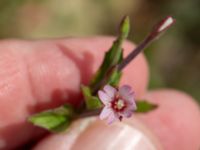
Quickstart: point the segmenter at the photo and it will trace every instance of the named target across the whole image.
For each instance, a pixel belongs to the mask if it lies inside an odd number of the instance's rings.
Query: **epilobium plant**
[[[121,78],[123,69],[146,47],[163,32],[169,28],[175,21],[172,17],[168,16],[156,25],[153,29],[147,36],[127,57],[123,57],[122,43],[127,37],[129,33],[130,26],[128,17],[124,17],[121,23],[119,31],[119,35],[109,50],[105,54],[104,59],[101,65],[92,79],[89,85],[80,85],[83,95],[84,100],[80,107],[75,109],[72,105],[66,104],[57,108],[45,111],[34,115],[29,118],[29,121],[35,125],[46,129],[53,132],[63,131],[63,130],[67,129],[72,121],[78,118],[80,118],[99,115],[100,119],[107,119],[108,125],[116,121],[122,121],[123,117],[130,118],[134,112],[143,113],[151,111],[157,107],[157,105],[148,102],[144,100],[142,101],[135,101],[134,92],[130,86],[126,85],[119,87],[119,82]]]
[[[115,121],[118,120],[120,120],[120,122],[123,118],[124,117],[128,118],[132,116],[133,112],[137,109],[136,104],[134,98],[134,93],[131,88],[130,86],[126,85],[123,86],[118,88],[115,88],[109,85],[105,85],[103,89],[98,91],[98,95],[100,99],[104,105],[104,107],[101,113],[100,114],[100,119],[104,119],[107,118],[108,122],[108,124],[110,124]]]

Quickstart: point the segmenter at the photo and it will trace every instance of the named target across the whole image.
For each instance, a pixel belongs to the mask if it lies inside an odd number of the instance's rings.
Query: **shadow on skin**
[[[25,117],[24,121],[20,122],[16,124],[11,124],[7,126],[1,128],[0,133],[4,140],[10,142],[6,144],[8,146],[4,149],[29,149],[33,145],[39,140],[49,133],[43,129],[37,127],[33,127],[33,125],[27,122]],[[31,115],[44,110],[57,107],[67,102],[75,106],[79,106],[77,105],[80,104],[80,100],[82,97],[80,91],[67,89],[60,89],[58,88],[51,91],[51,99],[47,102],[38,102],[37,104],[33,105],[27,106],[27,113]],[[86,52],[81,55],[84,57],[78,58],[76,54],[65,46],[61,44],[57,44],[58,48],[62,51],[64,55],[72,60],[75,64],[79,70],[80,73],[81,83],[86,85],[94,72],[92,68],[93,68],[94,58],[89,52]],[[23,147],[19,147],[19,143],[22,143],[26,145],[20,145]],[[10,146],[9,143],[13,143]],[[69,67],[71,66],[67,66],[65,67]],[[66,83],[67,85],[67,80]]]
[[[77,107],[80,103],[80,99],[82,99],[82,96],[80,92],[75,91],[67,89],[54,89],[52,92],[50,101],[46,102],[37,103],[37,104],[33,106],[30,106],[27,108],[30,115],[44,110],[57,107],[67,102]],[[63,52],[63,54],[72,59],[72,60],[75,64],[79,70],[81,79],[81,84],[86,84],[90,81],[89,80],[94,72],[92,69],[94,61],[94,60],[93,56],[89,53],[87,52],[83,53],[83,57],[82,58],[76,57],[78,56],[65,46],[61,44],[57,44],[58,48]],[[49,133],[44,130],[45,129],[41,129],[35,126],[33,130],[33,125],[29,124],[31,123],[23,122],[23,123],[16,125],[11,126],[13,127],[7,127],[8,130],[12,129],[10,132],[11,136],[15,131],[19,131],[20,136],[23,136],[21,132],[20,133],[20,129],[25,128],[27,128],[26,134],[32,137],[34,136],[37,131],[38,133],[37,138],[35,138],[30,141],[26,140],[29,138],[24,138],[24,143],[28,143],[19,148],[22,149],[31,149],[29,148],[36,144],[35,143]],[[6,135],[8,131],[5,131]],[[65,67],[69,67],[71,66],[67,66]],[[67,85],[67,80],[66,83]]]
[[[94,67],[92,66],[94,62],[95,61],[93,56],[90,53],[86,52],[83,53],[83,59],[81,59],[74,53],[70,50],[64,45],[60,44],[57,44],[58,48],[67,56],[73,60],[73,61],[76,65],[80,72],[81,82],[83,84],[88,84],[91,78],[94,73],[92,69]]]

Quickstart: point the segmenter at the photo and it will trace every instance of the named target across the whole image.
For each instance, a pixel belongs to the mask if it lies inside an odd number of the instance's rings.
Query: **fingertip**
[[[82,126],[88,119],[84,119],[80,121],[78,126],[73,126],[69,131],[62,134],[51,135],[39,143],[33,150],[41,150],[46,149],[51,150],[55,149],[60,150],[69,150],[67,149],[76,150],[82,149],[85,150],[91,150],[95,149],[97,150],[108,149],[112,150],[131,149],[139,149],[158,150],[156,149],[162,150],[160,145],[153,136],[139,121],[135,119],[130,122],[119,122],[108,126],[105,122],[94,119],[89,123],[83,129]],[[80,127],[82,129],[80,133]]]
[[[146,114],[141,114],[137,116],[147,125],[147,126],[151,128],[154,133],[158,136],[165,149],[175,150],[178,149],[186,150],[191,149],[198,149],[200,145],[199,138],[200,140],[200,111],[199,107],[195,101],[192,97],[182,92],[174,90],[168,89],[164,89],[158,90],[148,92],[144,98],[154,103],[158,104],[159,108],[155,110]]]

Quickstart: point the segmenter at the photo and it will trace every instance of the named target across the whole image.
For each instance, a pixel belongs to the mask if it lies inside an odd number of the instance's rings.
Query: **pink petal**
[[[131,117],[135,110],[137,109],[135,101],[132,102],[134,103],[130,103],[127,105],[127,109],[126,107],[125,110],[119,114],[121,115],[128,118]]]
[[[134,100],[134,94],[130,86],[126,85],[123,86],[119,88],[119,93],[121,97],[125,100],[129,102],[133,102]]]
[[[128,85],[124,85],[120,87],[119,90],[120,94],[125,94],[131,92],[132,88]]]
[[[103,89],[112,99],[114,97],[117,91],[115,88],[109,85],[104,86],[104,89]]]
[[[108,107],[104,107],[100,114],[100,116],[99,116],[101,120],[102,120],[108,117],[112,112],[112,110]]]
[[[122,96],[130,95],[128,94],[131,93],[131,87],[127,85],[123,85],[123,86],[119,88],[119,94]]]
[[[134,100],[130,103],[129,104],[128,109],[130,109],[130,107],[134,110],[138,109],[137,108],[137,106],[135,100]]]
[[[132,93],[127,94],[129,95],[123,96],[124,100],[128,102],[129,103],[134,103],[134,94]]]
[[[124,112],[120,114],[123,116],[127,118],[131,117],[133,113],[133,111],[131,110],[126,110],[128,111],[124,111]]]
[[[98,95],[103,104],[106,105],[111,101],[112,101],[111,97],[110,97],[104,92],[100,90],[99,92],[98,90]]]
[[[134,112],[136,109],[134,106],[128,106],[128,108],[126,108],[122,113],[121,111],[122,116],[127,117],[129,118]]]
[[[107,120],[108,125],[109,124],[112,124],[114,121],[119,120],[119,116],[113,112],[111,113],[110,114]]]
[[[128,104],[126,110],[125,108],[125,112],[127,110],[135,111],[137,108],[137,107],[135,102],[131,103]]]

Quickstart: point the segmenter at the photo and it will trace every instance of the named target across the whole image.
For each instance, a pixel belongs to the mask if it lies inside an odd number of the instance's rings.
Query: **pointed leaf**
[[[103,61],[99,69],[93,78],[90,84],[91,89],[92,88],[107,76],[108,76],[108,74],[108,72],[110,77],[111,76],[113,75],[111,74],[115,74],[114,77],[115,75],[115,78],[117,73],[114,73],[114,69],[113,71],[112,69],[113,73],[110,73],[109,71],[115,66],[121,62],[123,58],[123,54],[122,45],[123,41],[127,38],[129,31],[130,26],[129,23],[129,18],[127,17],[125,17],[122,21],[120,28],[120,32],[118,38],[114,41],[112,46],[106,53]],[[116,76],[118,77],[117,81],[114,82],[113,87],[117,83],[119,82],[121,75],[118,75],[122,73],[120,73]],[[110,78],[108,77],[108,84],[109,82],[113,83],[113,81],[112,82],[109,80],[113,80],[113,78],[113,77]]]
[[[92,96],[90,88],[87,86],[82,85],[81,88],[84,98],[84,101],[85,99],[87,109],[95,109],[103,107],[102,106],[102,104],[98,97],[94,96]]]
[[[130,21],[128,16],[125,16],[122,21],[121,24],[120,31],[122,38],[125,38],[123,39],[127,38],[130,31]]]
[[[74,113],[74,112],[71,106],[67,105],[63,105],[63,106],[50,110],[42,112],[39,113],[32,116],[28,118],[28,121],[32,123],[37,126],[41,127],[53,132],[59,132],[64,130],[70,125],[72,117],[73,117]]]
[[[145,100],[141,100],[143,101],[136,101],[137,108],[136,112],[141,113],[146,113],[155,109],[159,106],[158,105],[151,103]]]
[[[122,73],[123,72],[114,71],[108,81],[108,85],[109,84],[115,87],[116,86],[118,86]]]

